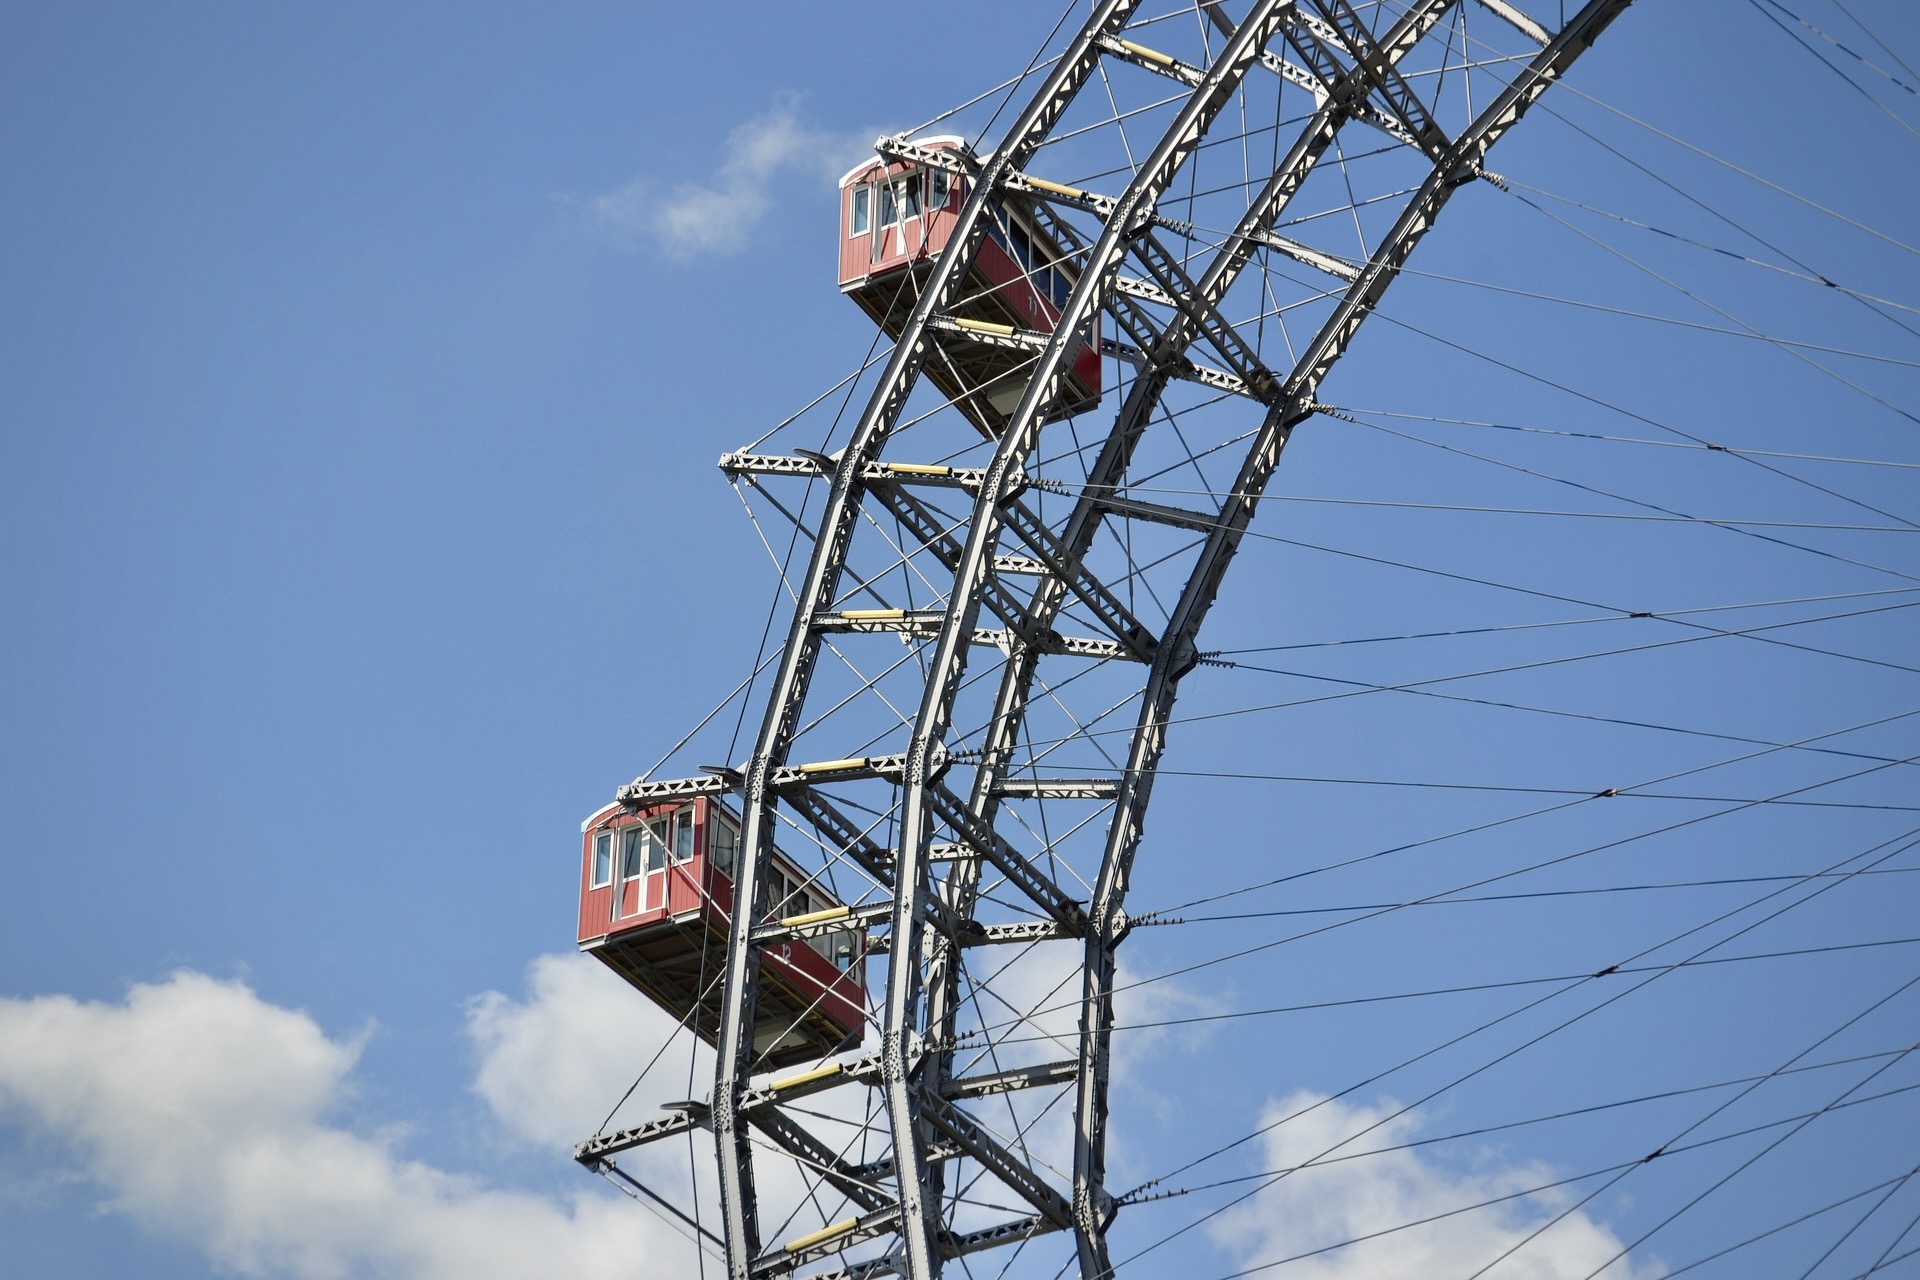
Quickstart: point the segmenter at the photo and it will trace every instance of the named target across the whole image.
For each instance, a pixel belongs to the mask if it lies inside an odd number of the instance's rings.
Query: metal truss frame
[[[1316,412],[1316,392],[1453,193],[1482,175],[1484,156],[1631,0],[1591,0],[1552,33],[1503,0],[1479,0],[1534,47],[1491,101],[1448,131],[1403,64],[1465,0],[1408,0],[1376,31],[1347,0],[1252,0],[1236,22],[1218,5],[1202,6],[1218,39],[1204,63],[1163,54],[1128,34],[1139,0],[1103,0],[1045,74],[995,150],[979,159],[883,138],[880,153],[965,172],[972,184],[947,251],[929,264],[918,298],[847,443],[835,456],[728,454],[720,465],[732,476],[824,478],[829,487],[749,760],[698,779],[635,782],[618,793],[624,803],[726,793],[744,813],[736,919],[760,922],[729,935],[712,1097],[655,1121],[580,1144],[578,1159],[604,1168],[622,1151],[699,1127],[713,1134],[730,1278],[783,1275],[838,1258],[823,1275],[936,1277],[949,1259],[1070,1231],[1082,1278],[1113,1274],[1106,1236],[1119,1208],[1105,1181],[1117,949],[1130,931],[1125,901],[1174,701],[1198,659],[1197,638],[1294,427]],[[983,467],[885,458],[924,363],[956,333],[954,310],[995,209],[1014,200],[1074,255],[1079,276],[1051,333],[1016,335],[1032,359],[1028,385]],[[887,963],[875,1049],[773,1082],[754,1083],[755,988],[764,948],[851,925],[870,930],[869,955]],[[961,1060],[964,957],[971,948],[1042,941],[1078,946],[1077,1057],[970,1073]],[[792,757],[827,636],[879,634],[917,647],[924,684],[903,751],[796,763]],[[1162,199],[1251,75],[1309,89],[1314,108],[1247,195],[1237,222],[1198,253],[1192,228],[1161,214]],[[1185,92],[1117,194],[1103,195],[1028,173],[1057,124],[1108,62],[1125,63]],[[1124,756],[1102,777],[1017,777],[1013,769],[1047,660],[1124,664],[1139,673]],[[1230,487],[1212,510],[1175,507],[1126,494],[1130,466],[1175,383],[1208,386],[1258,409]],[[1366,255],[1336,255],[1282,232],[1291,202],[1352,123],[1367,126],[1424,171]],[[1041,486],[1047,504],[1028,503],[1029,469],[1081,333],[1106,316],[1135,372],[1077,486]],[[761,922],[779,807],[891,897],[823,916]],[[1244,272],[1273,253],[1323,279],[1330,304],[1312,337],[1282,363],[1226,306]],[[855,609],[841,594],[861,520],[885,519],[924,562],[951,576],[931,606]],[[1103,535],[1136,521],[1189,538],[1184,584],[1157,624],[1143,620],[1120,581],[1104,580],[1088,561]],[[1066,1090],[1074,1100],[1071,1183],[1063,1186],[966,1107],[978,1099],[1032,1089]],[[776,1245],[763,1238],[751,1136],[787,1154],[848,1204],[852,1215]],[[1084,897],[1006,813],[1009,803],[1081,801],[1104,809],[1104,853]],[[836,1088],[864,1091],[885,1156],[859,1161],[814,1132],[792,1104]],[[986,647],[1002,659],[984,726],[962,750],[952,723],[972,651]],[[1011,1217],[982,1226],[953,1219],[962,1164],[1014,1202]],[[829,791],[850,782],[892,787],[890,839],[846,814]],[[975,918],[987,881],[1018,896],[1032,920],[983,923]],[[971,504],[960,524],[930,505],[934,496]],[[1091,636],[1061,635],[1067,615],[1093,621]]]

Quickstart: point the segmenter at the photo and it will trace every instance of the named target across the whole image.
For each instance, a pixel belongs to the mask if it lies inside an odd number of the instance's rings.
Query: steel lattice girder
[[[715,1133],[730,1276],[775,1274],[891,1233],[899,1238],[888,1254],[827,1274],[935,1276],[943,1259],[1071,1227],[1084,1277],[1109,1274],[1104,1156],[1115,948],[1128,929],[1123,900],[1170,712],[1201,626],[1294,425],[1315,411],[1314,394],[1454,189],[1479,175],[1483,155],[1630,0],[1592,0],[1552,38],[1507,4],[1490,6],[1541,47],[1502,94],[1450,139],[1396,66],[1460,0],[1417,0],[1377,34],[1342,0],[1255,3],[1239,24],[1206,7],[1228,39],[1205,67],[1179,62],[1123,38],[1135,4],[1114,0],[1097,7],[994,152],[978,164],[900,140],[883,140],[882,153],[970,173],[974,187],[846,446],[835,458],[728,455],[721,463],[732,475],[830,475],[831,488],[751,758],[736,774],[623,788],[621,800],[735,792],[745,806],[738,919],[758,920],[772,844],[773,807],[783,799],[835,849],[893,894],[881,953],[889,957],[880,1049],[853,1062],[750,1090],[757,948],[806,933],[786,922],[731,932],[712,1105],[581,1145],[583,1162],[704,1123]],[[1080,275],[1052,334],[1016,335],[1035,355],[1031,380],[985,468],[881,459],[986,231],[986,215],[1013,190],[1077,257]],[[970,1077],[953,1073],[960,951],[986,942],[1080,937],[1079,1060]],[[1159,198],[1246,77],[1257,66],[1312,88],[1318,106],[1197,278],[1152,233],[1193,230],[1158,215]],[[906,751],[888,755],[788,764],[825,634],[893,632],[920,648],[926,681]],[[1030,780],[1007,776],[1043,655],[1131,659],[1145,668],[1126,760],[1116,778]],[[1193,513],[1120,494],[1131,458],[1170,381],[1195,378],[1260,402],[1265,413],[1221,509]],[[1025,167],[1104,57],[1128,62],[1192,89],[1118,197],[1082,191],[1027,174]],[[1281,216],[1347,122],[1383,128],[1429,161],[1426,178],[1364,262],[1336,257],[1276,232]],[[1018,500],[1046,406],[1069,358],[1070,339],[1096,312],[1113,316],[1131,338],[1138,372],[1065,517],[1045,521]],[[1279,378],[1221,309],[1236,280],[1264,249],[1308,265],[1344,286],[1313,340]],[[953,577],[942,608],[916,611],[835,608],[855,529],[870,498]],[[1157,635],[1084,563],[1103,525],[1118,516],[1199,534],[1184,587]],[[1105,848],[1090,902],[1078,902],[998,830],[1003,800],[1052,798],[1106,803]],[[957,1104],[1009,1090],[1074,1085],[1076,1138],[1071,1188],[1064,1192],[983,1129]],[[747,1138],[751,1124],[864,1211],[764,1253]],[[892,1154],[852,1166],[779,1106],[843,1083],[879,1092]],[[985,643],[1006,656],[965,796],[940,782],[955,762],[945,745],[968,650]],[[941,1217],[943,1165],[964,1157],[1039,1211],[980,1231],[956,1232]],[[899,831],[887,849],[838,811],[819,787],[882,779],[895,787]],[[1051,920],[981,927],[971,918],[982,865],[993,865]],[[1088,609],[1113,639],[1066,641],[1052,627],[1070,600]],[[911,492],[921,484],[965,495],[973,512],[958,526],[937,516]],[[1051,213],[1052,200],[1099,219],[1102,229],[1089,243]],[[1003,571],[1034,577],[1025,601],[996,580]],[[1267,47],[1283,36],[1310,65],[1303,71]],[[1190,348],[1203,341],[1230,371],[1195,365]],[[1032,555],[1003,555],[997,547],[1010,531]],[[949,866],[944,893],[931,892],[930,866]],[[997,630],[976,624],[982,607],[1004,624]],[[1125,262],[1139,263],[1145,279],[1121,276]],[[859,909],[860,921],[880,919],[879,905]],[[938,827],[959,841],[938,846]]]
[[[1123,27],[1138,0],[1104,0],[1013,125],[1007,139],[981,170],[974,191],[960,211],[948,251],[938,261],[837,469],[783,653],[770,688],[767,711],[745,774],[741,889],[735,905],[736,918],[755,918],[772,847],[769,775],[784,763],[820,648],[811,620],[834,596],[862,498],[858,471],[878,456],[901,411],[927,349],[926,325],[958,296],[965,269],[986,233],[986,214],[1001,174],[1022,166],[1099,63],[1098,39]],[[751,1070],[751,1030],[758,957],[745,930],[735,930],[729,946],[713,1100],[713,1118],[730,1278],[746,1280],[761,1246],[748,1135],[737,1115],[736,1101]],[[914,1273],[929,1277],[937,1272],[918,1198],[918,1169],[910,1166],[901,1172],[903,1227],[908,1265]],[[890,1029],[886,1048],[890,1105],[906,1107],[903,1036]],[[895,937],[904,914],[911,930],[920,910],[918,882],[903,877],[896,881]]]

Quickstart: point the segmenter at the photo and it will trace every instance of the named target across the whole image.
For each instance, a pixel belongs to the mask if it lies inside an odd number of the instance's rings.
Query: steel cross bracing
[[[861,501],[860,472],[885,446],[927,355],[929,321],[956,302],[965,283],[964,269],[987,231],[985,216],[1001,175],[1028,160],[1099,63],[1099,38],[1120,29],[1136,5],[1130,0],[1109,0],[1099,5],[976,177],[976,186],[958,216],[947,253],[937,260],[835,472],[781,661],[772,678],[765,717],[743,778],[741,876],[735,916],[757,919],[772,848],[770,774],[785,763],[821,649],[812,621],[835,597]],[[746,930],[734,930],[728,952],[712,1111],[729,1273],[733,1280],[747,1280],[762,1246],[755,1195],[752,1153],[737,1107],[753,1068],[751,1035],[759,957]],[[910,1274],[937,1274],[921,1202],[919,1145],[907,1068],[910,1045],[902,1014],[913,1002],[904,989],[895,999],[897,964],[890,967],[883,1051],[886,1100],[893,1123],[901,1242]],[[895,939],[913,937],[925,890],[917,866],[897,856],[893,923]],[[915,775],[925,778],[925,743],[915,760]]]
[[[883,138],[882,154],[965,175],[971,184],[948,250],[926,264],[899,338],[838,450],[727,454],[720,465],[744,485],[789,476],[828,484],[782,651],[765,684],[765,713],[747,763],[686,781],[638,781],[619,792],[625,803],[725,794],[743,813],[739,891],[726,956],[713,1092],[664,1118],[582,1143],[577,1158],[601,1166],[634,1147],[702,1127],[714,1134],[728,1275],[934,1276],[952,1259],[1060,1233],[1084,1278],[1112,1274],[1108,1239],[1118,1208],[1105,1180],[1117,950],[1131,928],[1124,903],[1179,684],[1198,662],[1197,637],[1294,427],[1315,412],[1318,389],[1452,193],[1479,176],[1488,150],[1629,2],[1592,0],[1553,34],[1505,0],[1477,0],[1523,42],[1471,108],[1432,99],[1438,27],[1467,0],[1412,0],[1392,6],[1253,0],[1236,21],[1219,5],[1202,6],[1212,38],[1166,53],[1130,0],[1107,0],[1061,48],[998,146],[980,156]],[[869,982],[886,972],[860,1053],[757,1084],[755,998],[761,950],[853,927],[866,932]],[[964,322],[968,271],[995,210],[1014,207],[1069,258],[1075,281],[1052,330],[986,334]],[[930,429],[905,413],[926,362],[957,341],[995,341],[1026,356],[1026,385],[1003,430],[962,464],[954,450],[915,453]],[[1008,1059],[978,1008],[996,957],[1074,956],[1061,996],[1075,1023],[1039,1061]],[[1108,69],[1177,93],[1155,116],[1151,147],[1123,139],[1126,163],[1064,182],[1077,140],[1103,123],[1066,128],[1082,92]],[[1333,242],[1291,206],[1352,123],[1393,168],[1368,196],[1350,193],[1367,176],[1342,162],[1339,185],[1377,221],[1362,244]],[[865,886],[834,912],[774,920],[764,910],[776,826],[788,821],[820,850],[821,874]],[[1203,146],[1229,106],[1283,95],[1293,107],[1269,167],[1207,186]],[[1110,422],[1086,440],[1090,412],[1058,425],[1049,408],[1096,317],[1133,372],[1106,396]],[[1212,412],[1233,478],[1174,505],[1128,491],[1144,476],[1201,465],[1185,435],[1158,427]],[[807,1216],[763,1222],[756,1146],[787,1160],[809,1187]],[[1282,286],[1313,302],[1311,333],[1284,341]],[[1071,1102],[1071,1151],[1040,1140],[1034,1119]],[[881,670],[914,680],[911,696],[889,697],[861,664],[888,647]],[[812,695],[827,654],[853,672],[851,693]],[[823,750],[862,696],[876,726]],[[884,530],[881,554],[861,540]]]

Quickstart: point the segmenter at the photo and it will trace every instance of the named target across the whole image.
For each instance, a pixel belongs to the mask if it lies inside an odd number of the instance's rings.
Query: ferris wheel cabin
[[[578,944],[710,1044],[716,1041],[722,1008],[721,985],[732,918],[740,823],[724,804],[707,796],[637,808],[612,803],[584,821]],[[753,1047],[761,1066],[775,1069],[858,1045],[863,1035],[864,939],[857,930],[841,930],[766,948],[761,955]],[[777,851],[770,860],[767,920],[787,923],[833,911],[841,905]]]
[[[922,371],[990,439],[999,437],[1025,392],[1037,354],[1021,337],[1053,334],[1078,274],[1068,252],[1042,229],[1033,211],[1008,202],[990,212],[987,232],[949,316],[959,328],[938,330]],[[840,180],[841,212],[839,284],[890,337],[899,337],[939,255],[947,248],[959,213],[972,187],[968,178],[939,168],[877,159],[852,170]],[[1060,390],[1042,410],[1045,421],[1092,409],[1101,397],[1098,320],[1080,335]],[[922,140],[921,145],[972,157],[961,138],[946,136]]]

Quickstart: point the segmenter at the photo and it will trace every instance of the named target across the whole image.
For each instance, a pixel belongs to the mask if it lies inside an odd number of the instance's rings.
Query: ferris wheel
[[[1155,843],[1144,834],[1184,681],[1229,663],[1202,636],[1295,429],[1342,408],[1324,398],[1330,375],[1451,199],[1481,185],[1505,188],[1490,153],[1630,2],[1520,6],[1500,0],[1309,1],[1164,6],[1104,0],[1003,89],[926,128],[887,138],[840,182],[839,285],[885,337],[858,372],[779,430],[781,445],[729,452],[721,468],[786,520],[785,635],[742,688],[760,722],[743,751],[692,776],[635,780],[583,826],[581,942],[672,1014],[714,1061],[711,1092],[581,1144],[577,1157],[673,1210],[735,1276],[1125,1275],[1138,1247],[1114,1248],[1121,1223],[1165,1188],[1113,1179],[1117,1013],[1134,992],[1122,944],[1178,913],[1129,899],[1143,860],[1201,857],[1204,831]],[[718,1205],[693,1214],[621,1169],[631,1154],[692,1135],[713,1153]]]

